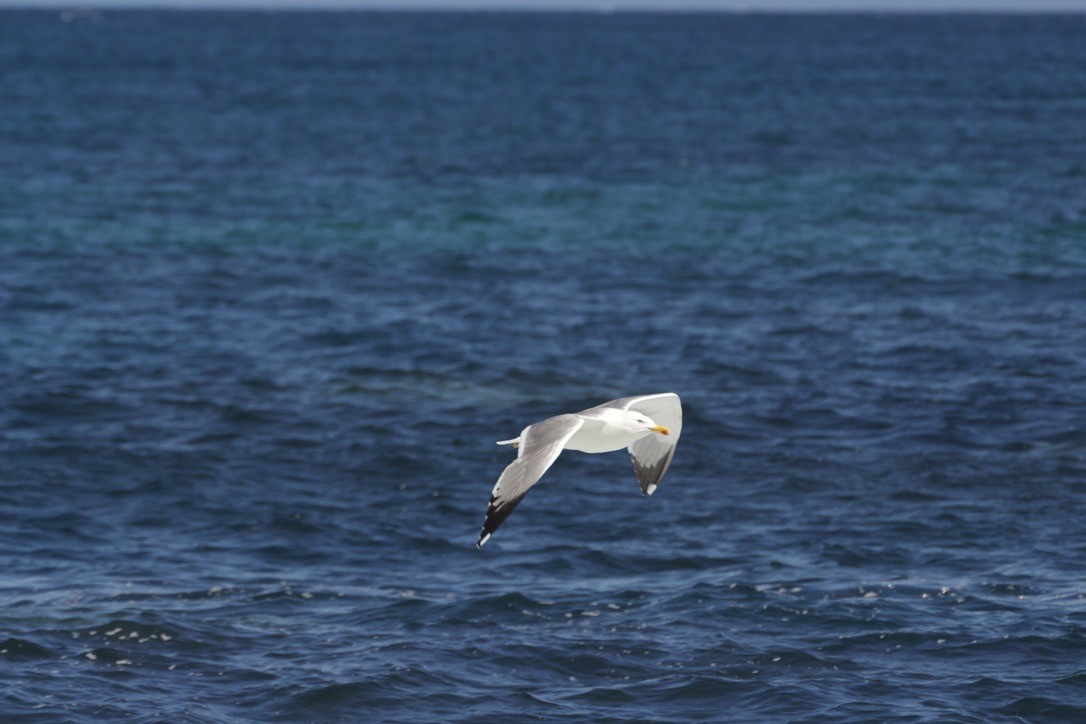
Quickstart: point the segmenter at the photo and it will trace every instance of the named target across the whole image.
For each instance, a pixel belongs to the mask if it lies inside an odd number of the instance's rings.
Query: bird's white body
[[[626,410],[612,409],[601,410],[598,417],[590,418],[579,415],[585,422],[564,445],[564,449],[573,450],[588,453],[603,453],[625,449],[641,438],[654,434],[652,430],[635,424],[630,420],[637,415]],[[648,428],[656,427],[656,423],[650,419]]]
[[[590,453],[600,453],[617,451],[627,448],[639,439],[653,434],[653,428],[657,427],[656,422],[638,413],[616,408],[607,408],[595,411],[594,416],[576,415],[582,422],[581,427],[563,444],[562,449]],[[523,435],[513,439],[500,441],[496,444],[519,446]]]

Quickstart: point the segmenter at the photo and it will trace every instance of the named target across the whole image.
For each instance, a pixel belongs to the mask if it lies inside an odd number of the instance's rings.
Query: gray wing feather
[[[637,441],[628,448],[643,495],[652,494],[668,470],[676,448],[682,428],[682,411],[680,398],[674,392],[660,394],[620,398],[599,406],[633,410],[645,414],[658,423],[667,426],[670,430],[670,436],[651,435]]]
[[[628,447],[635,472],[639,482],[641,490],[644,495],[651,495],[655,490],[668,470],[677,445],[661,442],[655,434],[637,441]]]
[[[583,420],[575,415],[560,415],[529,426],[521,432],[517,459],[506,467],[493,489],[485,519],[477,546],[481,547],[509,515],[530,489],[542,476],[558,457],[567,441],[583,424]]]

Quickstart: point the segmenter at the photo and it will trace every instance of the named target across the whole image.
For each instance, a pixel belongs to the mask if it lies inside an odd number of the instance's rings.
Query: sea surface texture
[[[1086,16],[346,14],[341,13],[0,12],[0,718],[4,721],[645,721],[963,722],[1086,721]],[[514,452],[494,445],[532,422],[627,394],[679,392],[686,422],[674,464],[654,497],[641,497],[627,454],[564,454],[482,551],[474,548],[492,485]]]

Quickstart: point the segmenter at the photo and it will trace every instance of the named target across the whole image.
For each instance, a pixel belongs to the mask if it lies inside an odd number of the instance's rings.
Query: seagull
[[[643,495],[651,496],[669,468],[681,432],[682,412],[679,395],[667,393],[620,398],[576,413],[558,415],[525,427],[517,438],[499,441],[498,445],[511,445],[518,450],[518,458],[507,466],[493,488],[477,548],[481,548],[565,449],[589,453],[602,453],[628,448]]]

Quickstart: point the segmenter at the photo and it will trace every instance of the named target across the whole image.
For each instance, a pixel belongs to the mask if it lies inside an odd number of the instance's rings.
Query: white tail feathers
[[[519,447],[520,437],[512,439],[499,441],[495,444],[502,445],[511,445],[515,448]]]

